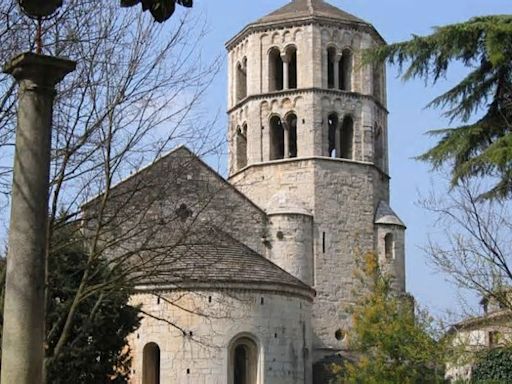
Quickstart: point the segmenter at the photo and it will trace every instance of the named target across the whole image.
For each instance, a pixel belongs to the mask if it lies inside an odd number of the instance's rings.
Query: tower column
[[[340,76],[339,69],[339,63],[342,57],[342,55],[340,54],[336,54],[334,58],[334,64],[333,62],[334,70],[334,89],[338,89],[340,88],[339,83]]]
[[[324,88],[328,88],[328,71],[329,65],[328,54],[327,49],[323,49],[322,52],[322,58],[323,68],[321,80],[322,80],[322,87]]]
[[[284,136],[284,158],[288,158],[290,157],[289,132],[289,127],[287,122],[283,120],[282,124]]]
[[[289,89],[289,58],[287,54],[281,54],[281,56],[283,64],[283,89],[285,90]]]

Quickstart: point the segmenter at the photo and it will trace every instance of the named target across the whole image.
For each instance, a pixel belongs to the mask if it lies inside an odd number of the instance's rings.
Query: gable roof
[[[143,177],[146,173],[150,172],[152,168],[165,161],[173,161],[173,158],[182,159],[186,159],[194,162],[216,179],[222,183],[225,187],[230,189],[238,195],[243,198],[245,202],[251,205],[264,215],[266,215],[265,211],[236,188],[192,151],[186,145],[180,145],[161,156],[132,174],[114,184],[110,188],[110,192],[121,187],[133,179]],[[86,209],[90,206],[94,205],[99,198],[104,195],[101,193],[92,197],[82,204],[82,210]]]

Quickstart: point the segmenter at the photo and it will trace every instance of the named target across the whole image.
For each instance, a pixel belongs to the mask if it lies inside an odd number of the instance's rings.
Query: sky
[[[389,149],[391,184],[391,205],[408,227],[406,235],[407,288],[420,304],[429,308],[437,315],[442,315],[448,310],[461,310],[459,296],[454,286],[448,283],[445,277],[433,269],[422,250],[430,236],[436,237],[434,218],[418,205],[418,201],[435,189],[443,189],[447,184],[439,174],[431,172],[428,165],[414,160],[414,157],[424,152],[432,142],[425,134],[426,130],[446,127],[450,123],[441,117],[441,110],[428,110],[424,107],[434,97],[463,77],[464,72],[462,66],[457,66],[434,87],[428,86],[421,80],[404,83],[398,76],[396,68],[388,67],[388,71]],[[511,13],[512,7],[510,0],[372,0],[329,0],[330,3],[373,24],[383,37],[390,43],[409,39],[413,34],[424,35],[432,32],[432,27],[461,22],[475,16]],[[192,11],[207,19],[209,31],[203,43],[204,56],[207,60],[221,54],[225,59],[224,43],[241,30],[245,25],[286,4],[288,0],[268,0],[244,1],[226,0],[221,1],[196,0]],[[219,129],[226,129],[226,64],[212,85],[206,97],[206,107],[213,112],[219,112]],[[475,305],[477,301],[474,297],[471,302]],[[219,168],[224,169],[226,164],[221,164]]]

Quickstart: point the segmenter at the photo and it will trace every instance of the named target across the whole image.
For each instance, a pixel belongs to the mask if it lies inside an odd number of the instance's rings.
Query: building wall
[[[132,304],[141,304],[144,311],[169,322],[145,316],[139,329],[129,340],[133,353],[132,377],[131,384],[142,384],[142,363],[144,346],[149,343],[156,343],[160,349],[161,384],[227,384],[229,367],[229,345],[240,336],[248,336],[255,340],[259,348],[258,384],[298,384],[311,383],[310,327],[311,303],[304,298],[272,292],[259,292],[249,290],[244,291],[236,290],[229,291],[208,290],[162,293],[160,299],[155,294],[139,294],[132,297]],[[178,325],[182,330],[173,327],[168,322]]]

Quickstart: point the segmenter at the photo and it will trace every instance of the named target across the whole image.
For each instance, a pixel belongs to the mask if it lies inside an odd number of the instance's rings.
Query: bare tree
[[[239,195],[230,206],[222,197],[227,185],[206,169],[198,169],[195,155],[187,151],[184,156],[163,156],[172,148],[184,143],[192,144],[195,153],[201,154],[217,152],[219,141],[215,134],[214,116],[204,116],[200,103],[202,95],[219,68],[219,61],[204,63],[198,48],[205,29],[199,19],[175,18],[161,26],[136,10],[122,10],[115,4],[97,6],[97,1],[66,2],[57,16],[44,25],[44,48],[46,53],[78,60],[78,69],[61,84],[55,106],[52,145],[51,186],[49,216],[49,242],[54,248],[69,246],[61,242],[79,241],[87,243],[88,261],[77,291],[67,303],[67,310],[50,331],[57,341],[47,351],[47,365],[59,357],[66,345],[74,341],[69,339],[79,304],[91,296],[98,297],[98,305],[114,290],[130,288],[140,282],[162,274],[179,275],[179,263],[189,251],[209,240],[212,228],[227,221],[227,215],[235,212],[243,199]],[[33,42],[25,36],[32,36],[35,26],[32,21],[21,18],[9,1],[1,0],[1,17],[7,22],[0,24],[0,38],[11,45],[1,47],[2,58],[7,59],[13,52],[30,49]],[[0,145],[7,157],[2,163],[4,187],[3,192],[8,196],[10,164],[9,152],[3,149],[12,147],[15,109],[14,86],[10,79],[0,76],[0,98],[3,102],[0,113]],[[94,267],[98,259],[104,260],[113,274],[105,273],[99,284]],[[56,241],[53,235],[62,226],[75,227],[76,235]],[[143,177],[134,175],[142,165],[156,162]],[[254,206],[254,225],[258,226],[262,213]],[[180,201],[175,198],[164,200],[165,196],[185,196]],[[178,328],[172,319],[164,319]]]
[[[512,208],[510,200],[492,201],[485,201],[479,197],[485,186],[465,181],[454,187],[451,192],[441,195],[434,194],[422,201],[422,205],[437,217],[436,226],[441,236],[430,240],[426,248],[427,255],[437,269],[446,274],[448,278],[461,288],[466,289],[482,297],[494,298],[502,306],[512,309],[511,295],[505,294],[512,286]]]

